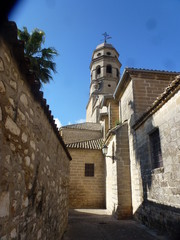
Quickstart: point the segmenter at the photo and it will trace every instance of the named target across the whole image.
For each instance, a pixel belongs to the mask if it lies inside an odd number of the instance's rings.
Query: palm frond
[[[24,41],[25,49],[24,51],[26,56],[29,57],[30,61],[30,70],[31,70],[35,73],[37,78],[42,82],[44,83],[48,83],[52,78],[51,72],[52,70],[55,74],[56,72],[56,64],[57,63],[53,62],[54,56],[57,56],[58,54],[55,48],[51,47],[46,48],[42,48],[42,44],[44,44],[45,40],[45,33],[41,30],[37,29],[37,28],[33,30],[31,34],[28,31],[26,27],[23,27],[23,30],[18,30],[18,35],[19,39]]]

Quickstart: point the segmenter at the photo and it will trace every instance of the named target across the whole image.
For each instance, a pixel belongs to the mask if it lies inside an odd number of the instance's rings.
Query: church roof
[[[95,48],[98,49],[103,47],[114,48],[112,45],[113,44],[105,43],[105,42],[100,44]]]
[[[84,149],[99,150],[101,150],[103,145],[103,140],[101,137],[100,139],[96,139],[83,141],[71,143],[66,144],[66,147],[69,148]]]
[[[62,129],[64,128],[75,129],[88,130],[101,131],[102,129],[102,127],[100,123],[86,122],[84,123],[75,124],[63,126]]]

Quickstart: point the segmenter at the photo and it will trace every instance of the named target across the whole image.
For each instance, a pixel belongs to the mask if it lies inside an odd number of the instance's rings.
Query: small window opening
[[[108,84],[108,87],[111,87],[111,84]]]
[[[108,53],[106,54],[110,56],[112,54],[110,52],[106,52]]]
[[[101,67],[99,66],[97,66],[96,71],[97,75],[101,73]]]
[[[119,71],[120,70],[116,69],[116,75],[119,79]]]
[[[86,162],[85,167],[85,176],[89,177],[93,177],[94,175],[94,164],[87,164]]]
[[[152,166],[153,170],[154,168],[158,168],[163,166],[163,162],[162,157],[161,148],[159,132],[159,129],[156,129],[156,130],[152,132],[149,136],[150,142],[151,156]]]
[[[107,65],[106,70],[107,73],[112,73],[112,66],[111,65]]]
[[[97,56],[101,56],[101,53],[98,53]]]

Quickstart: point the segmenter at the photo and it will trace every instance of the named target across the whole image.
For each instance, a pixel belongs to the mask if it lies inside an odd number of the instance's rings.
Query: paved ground
[[[69,215],[69,223],[67,231],[64,235],[63,240],[165,240],[168,239],[156,233],[156,232],[149,229],[133,220],[117,220],[113,218],[108,214],[107,210],[100,210],[77,209],[73,210],[70,210]]]

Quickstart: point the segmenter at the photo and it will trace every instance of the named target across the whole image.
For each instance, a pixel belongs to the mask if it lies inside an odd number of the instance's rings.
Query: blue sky
[[[45,97],[55,118],[58,118],[62,125],[72,124],[78,122],[85,121],[86,111],[86,107],[89,97],[90,75],[89,67],[93,51],[97,45],[101,43],[103,38],[102,33],[107,32],[113,38],[108,41],[116,48],[120,55],[119,59],[122,64],[121,75],[125,67],[130,67],[176,71],[180,71],[180,0],[153,0],[149,1],[145,0],[21,0],[9,16],[9,20],[14,20],[19,28],[26,26],[30,32],[35,28],[43,30],[46,34],[45,48],[51,46],[56,48],[60,55],[55,58],[58,73],[53,76],[53,81],[43,86],[44,97]]]

